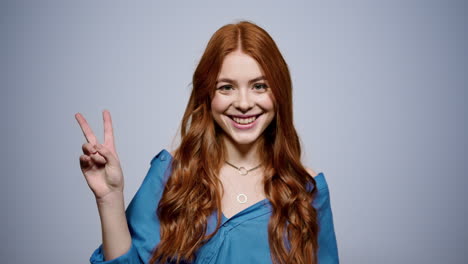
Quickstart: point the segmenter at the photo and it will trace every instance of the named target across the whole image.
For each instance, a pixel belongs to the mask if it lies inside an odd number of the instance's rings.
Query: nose
[[[252,97],[247,90],[248,89],[240,89],[239,92],[234,100],[233,105],[233,106],[237,108],[243,112],[245,112],[254,107],[254,101]]]

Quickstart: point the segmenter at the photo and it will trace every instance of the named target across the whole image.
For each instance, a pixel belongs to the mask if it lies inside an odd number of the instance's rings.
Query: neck
[[[231,138],[224,138],[224,144],[226,148],[226,160],[230,163],[238,167],[242,166],[248,169],[255,167],[262,163],[258,150],[258,140],[250,144],[246,144],[242,145],[234,143]]]

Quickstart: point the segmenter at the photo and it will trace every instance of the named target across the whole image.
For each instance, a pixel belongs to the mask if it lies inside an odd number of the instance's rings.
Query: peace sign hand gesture
[[[118,156],[115,149],[114,138],[111,118],[109,110],[103,110],[104,130],[104,142],[102,145],[98,143],[96,138],[86,120],[80,113],[75,114],[75,117],[79,124],[88,143],[82,145],[83,152],[84,154],[80,156],[80,166],[84,176],[95,197],[98,201],[103,200],[108,196],[112,197],[111,193],[119,192],[123,192],[124,182],[123,174]]]

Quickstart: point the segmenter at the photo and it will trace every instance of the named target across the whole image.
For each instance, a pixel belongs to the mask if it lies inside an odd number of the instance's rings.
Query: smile
[[[261,114],[256,116],[247,118],[241,118],[230,116],[229,117],[232,121],[233,126],[240,129],[249,129],[255,126],[256,122],[259,119],[257,118],[263,114]]]

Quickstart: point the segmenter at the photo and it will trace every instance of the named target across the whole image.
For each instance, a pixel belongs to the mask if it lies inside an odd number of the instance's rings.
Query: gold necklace
[[[225,160],[226,163],[234,168],[238,170],[239,174],[240,174],[243,176],[247,175],[250,171],[252,171],[260,167],[261,165],[261,164],[251,169],[247,170],[246,168],[242,167],[238,167],[232,164]],[[246,195],[243,193],[238,193],[236,197],[236,199],[239,203],[243,204],[247,202],[247,195]]]

